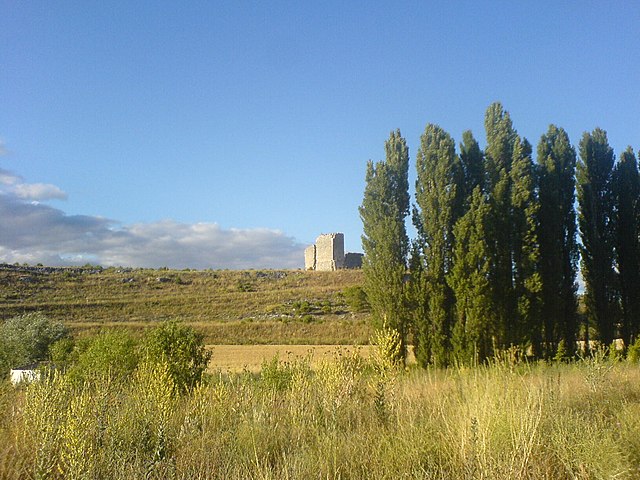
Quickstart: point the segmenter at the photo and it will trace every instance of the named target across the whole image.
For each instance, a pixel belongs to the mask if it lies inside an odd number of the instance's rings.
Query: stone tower
[[[321,271],[333,271],[344,267],[345,256],[344,247],[344,235],[341,233],[332,233],[330,234],[322,234],[316,239],[316,243],[305,250],[305,269]]]

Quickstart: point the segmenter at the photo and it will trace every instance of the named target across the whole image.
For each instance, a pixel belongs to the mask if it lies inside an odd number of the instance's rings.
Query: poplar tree
[[[405,219],[409,211],[408,176],[408,165],[409,157],[407,145],[399,130],[390,133],[389,139],[385,144],[386,160],[374,164],[371,160],[367,163],[366,182],[363,201],[359,211],[363,226],[362,242],[365,255],[363,261],[363,269],[365,276],[365,288],[375,321],[397,330],[401,338],[401,349],[402,361],[406,356],[406,346],[408,326],[405,303],[405,280],[407,256],[409,245],[405,224]]]
[[[487,110],[485,117],[485,126],[487,141],[485,152],[485,165],[487,177],[487,190],[491,212],[490,226],[487,230],[488,243],[491,266],[491,279],[493,286],[497,325],[499,344],[506,347],[513,339],[515,308],[515,300],[513,286],[512,244],[511,231],[511,181],[510,174],[514,145],[517,134],[513,128],[509,113],[505,111],[500,103],[493,103]]]
[[[638,223],[640,219],[640,179],[638,171],[638,165],[632,148],[628,147],[622,155],[614,171],[614,193],[615,197],[617,269],[619,274],[619,279],[622,314],[622,337],[626,348],[636,340],[639,332],[640,312],[640,251]]]
[[[491,270],[487,240],[487,228],[490,218],[490,206],[478,185],[472,193],[467,212],[459,219],[454,228],[455,241],[453,265],[447,279],[455,295],[455,321],[452,331],[452,347],[454,356],[457,361],[468,364],[485,361],[492,356],[497,333],[494,309],[494,295],[490,276]]]
[[[579,146],[580,159],[577,165],[577,185],[579,209],[579,222],[582,244],[581,252],[583,277],[585,281],[587,313],[592,321],[598,327],[600,343],[608,346],[613,341],[615,333],[615,307],[616,295],[614,266],[614,231],[612,176],[614,161],[613,149],[608,144],[606,132],[598,128],[591,133],[584,133]]]
[[[484,157],[478,143],[473,136],[472,131],[468,130],[463,133],[462,141],[460,144],[460,158],[462,167],[464,174],[464,185],[463,194],[467,208],[470,203],[472,194],[475,188],[480,187],[484,192],[485,182]]]
[[[560,339],[564,340],[565,347],[572,353],[575,345],[577,325],[576,277],[577,273],[578,249],[576,241],[575,186],[576,154],[565,131],[554,125],[550,125],[546,134],[542,135],[537,148],[537,155],[540,210],[538,235],[540,246],[539,268],[542,284],[542,293],[543,345],[533,344],[535,354],[549,358],[554,356]]]
[[[447,365],[450,360],[450,340],[453,317],[454,295],[446,280],[446,276],[453,262],[453,228],[461,213],[463,200],[462,193],[463,173],[459,159],[455,152],[455,144],[451,136],[437,125],[428,124],[424,131],[416,158],[417,172],[416,189],[417,215],[416,224],[418,231],[420,246],[423,255],[428,316],[421,321],[427,323],[418,326],[419,337],[418,342],[422,347],[418,352],[418,361],[422,364],[432,363],[438,365]],[[430,357],[423,356],[428,350]]]
[[[423,256],[418,239],[411,242],[411,248],[409,256],[409,263],[410,281],[407,285],[406,298],[411,320],[410,323],[412,331],[414,352],[415,357],[422,366],[426,366],[432,357],[431,352],[430,329],[428,318],[427,278],[423,261]]]
[[[513,283],[516,302],[516,319],[509,342],[516,344],[524,344],[539,345],[541,340],[541,320],[540,316],[541,298],[541,278],[538,270],[539,258],[538,223],[539,206],[533,162],[531,156],[532,148],[527,140],[516,137],[514,144],[512,164],[510,173],[511,187],[511,204],[513,264]]]

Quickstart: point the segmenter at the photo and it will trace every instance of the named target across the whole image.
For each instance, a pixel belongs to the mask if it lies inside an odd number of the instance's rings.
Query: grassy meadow
[[[77,335],[91,334],[103,328],[124,327],[136,333],[165,320],[180,320],[204,333],[208,344],[366,344],[371,335],[367,314],[354,311],[345,303],[344,289],[361,285],[363,278],[360,270],[344,270],[336,272],[309,272],[294,270],[206,271],[114,268],[102,269],[92,268],[18,268],[6,266],[0,269],[0,321],[20,314],[37,311],[56,321],[61,321]]]
[[[4,383],[0,388],[0,478],[211,479],[608,479],[636,479],[640,474],[640,370],[638,366],[597,357],[567,365],[513,365],[503,361],[480,367],[439,370],[397,370],[385,364],[375,353],[365,361],[360,355],[347,353],[320,361],[313,369],[308,359],[264,361],[260,373],[213,374],[191,392],[177,395],[163,366],[141,366],[132,379],[122,384],[108,380],[76,386],[61,375],[16,389]]]
[[[236,271],[208,271],[57,269],[43,271],[0,268],[0,316],[4,319],[35,310],[64,323],[79,337],[119,326],[139,334],[167,319],[178,319],[204,333],[213,358],[201,384],[184,392],[173,383],[167,364],[142,362],[128,378],[99,377],[81,382],[57,371],[40,382],[14,387],[7,381],[0,382],[0,479],[464,479],[640,479],[640,367],[634,362],[601,354],[569,363],[519,363],[507,354],[484,366],[420,369],[411,361],[405,369],[392,365],[379,346],[368,344],[373,335],[366,314],[350,306],[343,292],[362,283],[362,272]]]

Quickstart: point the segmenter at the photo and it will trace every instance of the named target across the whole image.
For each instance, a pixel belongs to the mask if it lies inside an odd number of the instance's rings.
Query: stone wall
[[[305,265],[305,270],[316,270],[316,245],[311,245],[304,250]]]
[[[323,234],[318,237],[315,244],[316,260],[316,270],[321,271],[333,271],[344,267],[344,235],[341,233],[332,233],[330,234]]]
[[[364,254],[360,253],[346,253],[345,258],[344,264],[344,268],[351,269],[357,269],[362,268],[362,263]]]

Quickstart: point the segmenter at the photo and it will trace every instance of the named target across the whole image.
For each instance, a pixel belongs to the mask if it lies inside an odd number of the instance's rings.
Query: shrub
[[[401,365],[404,360],[403,356],[401,338],[398,331],[384,324],[381,329],[376,331],[371,341],[376,347],[373,360],[375,369],[381,373],[392,371]]]
[[[640,360],[640,338],[634,342],[634,343],[629,346],[627,353],[627,358],[630,362],[634,363],[638,363]]]
[[[49,359],[57,368],[64,368],[71,362],[73,353],[75,346],[75,341],[69,337],[65,337],[53,343],[49,348],[49,354],[48,352]]]
[[[363,288],[359,286],[352,286],[344,289],[343,294],[345,301],[347,305],[352,311],[357,313],[369,311],[370,305],[368,301],[367,295]]]
[[[564,339],[562,339],[558,344],[557,350],[554,359],[557,363],[562,362],[566,360],[568,356],[568,353]]]
[[[301,321],[304,323],[311,323],[315,320],[313,315],[309,314],[306,314],[301,317]]]
[[[68,330],[62,323],[53,321],[39,313],[30,313],[11,318],[0,326],[0,344],[4,353],[0,359],[4,375],[7,368],[19,367],[48,359],[48,348],[57,341],[68,336]]]
[[[204,344],[204,335],[190,327],[176,321],[169,321],[164,323],[159,327],[150,331],[145,341],[146,355],[148,360],[152,362],[166,362],[173,381],[177,389],[182,392],[186,391],[194,387],[200,380],[208,365],[212,353],[207,351]]]
[[[139,362],[138,346],[136,341],[127,331],[107,331],[100,334],[79,344],[71,355],[77,357],[72,360],[72,365],[69,370],[69,374],[74,382],[93,382],[102,378],[109,378],[115,380],[123,380],[129,377],[135,370]]]
[[[330,302],[327,300],[325,300],[322,304],[321,310],[323,314],[328,314],[332,313],[332,307],[331,302]]]

